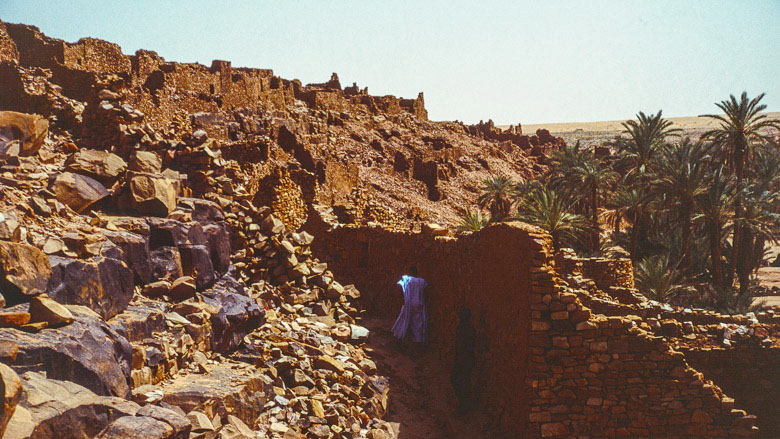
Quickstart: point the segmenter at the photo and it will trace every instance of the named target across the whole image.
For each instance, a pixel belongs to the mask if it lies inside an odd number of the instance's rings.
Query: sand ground
[[[533,134],[538,128],[548,129],[554,136],[561,137],[568,142],[575,142],[579,140],[584,145],[600,144],[606,141],[612,140],[623,132],[622,124],[624,120],[614,121],[582,122],[526,124],[522,124],[523,134]],[[717,126],[717,121],[713,119],[699,116],[667,118],[673,123],[673,127],[682,129],[684,134],[696,138],[705,132]],[[780,112],[770,112],[766,114],[771,118],[780,120]],[[508,126],[500,126],[504,129]]]

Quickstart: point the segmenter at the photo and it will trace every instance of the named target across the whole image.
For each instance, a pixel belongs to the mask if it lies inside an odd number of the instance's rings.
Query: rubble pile
[[[273,174],[276,166],[313,175],[318,187],[293,176],[306,201],[349,207],[347,197],[355,187],[370,187],[378,205],[392,208],[403,222],[423,221],[456,224],[461,206],[470,202],[482,179],[494,174],[505,174],[516,178],[527,177],[540,160],[519,147],[501,149],[501,139],[471,133],[462,122],[429,122],[422,94],[415,99],[400,99],[392,96],[374,97],[356,86],[341,88],[336,74],[327,83],[306,85],[274,76],[272,70],[233,68],[229,62],[216,60],[209,66],[168,62],[153,52],[141,50],[127,57],[115,44],[88,38],[72,44],[50,38],[31,26],[3,23],[3,45],[10,48],[4,53],[19,55],[4,61],[0,70],[0,81],[5,87],[0,108],[45,116],[59,129],[67,130],[68,142],[81,148],[105,150],[126,158],[135,150],[158,153],[164,167],[190,180],[185,187],[198,197],[224,197],[225,203],[236,196],[255,196],[258,180]],[[279,193],[281,210],[296,202]],[[291,214],[274,211],[288,225],[286,217]]]
[[[19,63],[31,61],[17,51],[3,49],[0,113],[0,386],[6,396],[0,412],[0,434],[5,438],[69,437],[222,438],[347,438],[396,437],[398,428],[381,420],[387,407],[389,385],[361,346],[370,334],[359,323],[359,293],[354,286],[340,284],[326,264],[311,256],[312,235],[299,230],[318,189],[317,176],[300,167],[301,150],[291,156],[278,146],[271,158],[266,124],[271,115],[253,110],[242,113],[221,132],[214,129],[215,113],[173,111],[165,118],[142,100],[123,70],[132,63],[90,61],[77,68],[55,64],[26,68]],[[3,48],[19,40],[23,53],[58,46],[31,28],[14,25],[10,32],[1,24]],[[118,56],[112,45],[96,40],[77,42],[112,57]],[[54,83],[70,75],[81,79],[61,86]]]
[[[713,374],[729,375],[709,366],[725,353],[755,351],[753,370],[766,370],[774,364],[762,354],[776,349],[778,315],[770,311],[742,316],[729,316],[649,302],[635,292],[628,262],[611,260],[553,260],[544,235],[525,226],[501,225],[455,240],[448,229],[488,175],[503,174],[518,179],[541,170],[547,153],[563,143],[543,130],[526,137],[519,126],[502,131],[492,125],[428,121],[422,93],[415,99],[372,96],[355,85],[343,89],[335,73],[327,83],[306,85],[276,76],[270,70],[233,68],[229,62],[216,60],[209,66],[168,62],[148,50],[127,56],[113,43],[87,38],[72,44],[47,37],[34,27],[0,22],[0,395],[0,437],[15,439],[52,438],[246,439],[253,438],[390,439],[398,437],[400,425],[384,421],[391,384],[363,346],[371,335],[361,323],[364,302],[392,313],[398,294],[381,294],[413,262],[428,270],[441,300],[430,311],[442,358],[450,354],[456,304],[464,300],[481,313],[480,331],[497,330],[489,341],[500,355],[484,355],[491,368],[484,374],[496,428],[530,427],[533,437],[562,437],[573,431],[594,436],[648,436],[670,431],[658,419],[670,419],[693,437],[755,434],[755,417],[735,408],[733,401],[686,364],[677,349],[686,350]],[[773,401],[748,401],[759,411]]]

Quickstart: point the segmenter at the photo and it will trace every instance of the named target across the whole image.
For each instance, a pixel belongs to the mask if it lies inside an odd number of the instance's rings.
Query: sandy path
[[[372,331],[366,347],[376,364],[380,373],[388,377],[390,382],[389,405],[385,420],[399,424],[399,439],[478,439],[491,437],[485,432],[486,422],[480,414],[474,413],[459,417],[456,412],[456,400],[449,381],[449,368],[438,360],[438,356],[431,352],[424,352],[417,355],[403,353],[398,350],[395,340],[389,330],[393,322],[386,319],[366,319],[361,323]]]

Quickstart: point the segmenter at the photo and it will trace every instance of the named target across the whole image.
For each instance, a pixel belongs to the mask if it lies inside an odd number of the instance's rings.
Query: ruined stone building
[[[0,395],[0,432],[11,438],[285,438],[404,438],[404,425],[393,420],[393,378],[376,356],[364,318],[393,318],[402,304],[394,281],[411,264],[428,280],[432,356],[443,366],[451,363],[458,308],[469,306],[480,342],[476,372],[479,417],[485,420],[484,438],[720,438],[780,436],[780,315],[771,310],[751,315],[726,315],[650,302],[635,291],[630,259],[582,259],[553,251],[549,235],[529,225],[509,222],[455,237],[449,229],[489,175],[527,177],[544,170],[546,154],[564,143],[543,129],[526,136],[519,125],[504,131],[489,123],[430,122],[422,93],[412,99],[372,95],[355,84],[343,88],[336,73],[325,83],[307,84],[278,77],[270,69],[238,68],[217,59],[209,66],[171,62],[148,50],[125,56],[116,44],[88,37],[72,44],[45,36],[36,27],[0,22]]]

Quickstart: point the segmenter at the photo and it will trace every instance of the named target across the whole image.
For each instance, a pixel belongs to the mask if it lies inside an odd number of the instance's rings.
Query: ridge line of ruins
[[[270,438],[397,438],[404,427],[387,420],[393,385],[367,348],[361,316],[394,317],[402,304],[394,281],[408,266],[416,264],[430,285],[431,350],[444,365],[451,361],[458,307],[470,306],[485,346],[476,367],[485,437],[527,438],[602,437],[775,437],[780,431],[779,314],[727,315],[651,302],[634,289],[633,268],[629,259],[585,258],[554,252],[549,235],[524,223],[497,224],[456,238],[448,227],[485,176],[503,174],[524,177],[540,171],[545,156],[565,143],[544,129],[525,136],[519,124],[502,131],[492,123],[430,122],[422,93],[413,99],[371,95],[356,85],[342,87],[335,72],[326,83],[305,85],[273,75],[272,69],[234,68],[229,61],[214,60],[210,67],[166,61],[150,50],[125,56],[118,45],[89,37],[72,44],[43,35],[36,27],[0,22],[0,113],[16,112],[13,126],[32,126],[0,150],[0,394],[5,394],[0,426],[11,438],[76,437],[120,438],[141,430],[155,438],[248,438],[257,431]],[[57,394],[74,395],[57,402]]]

